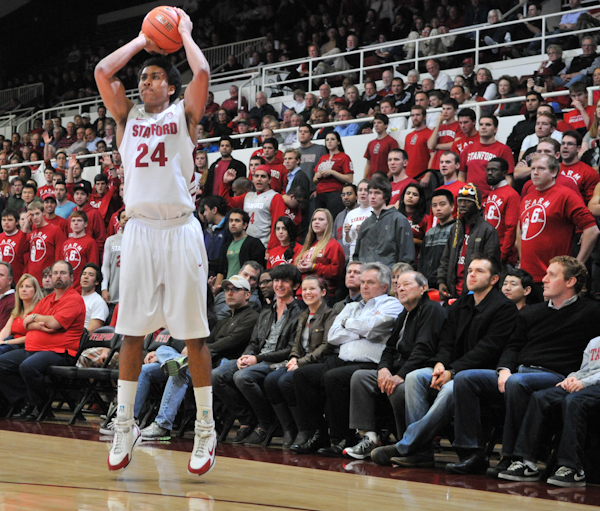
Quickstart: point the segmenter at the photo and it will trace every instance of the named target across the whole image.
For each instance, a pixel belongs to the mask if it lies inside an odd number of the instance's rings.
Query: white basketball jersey
[[[128,217],[140,217],[157,220],[167,220],[189,215],[195,208],[189,189],[193,178],[194,168],[193,153],[194,145],[189,135],[184,108],[184,100],[177,104],[172,104],[162,112],[155,114],[145,112],[144,105],[135,105],[129,113],[122,141],[119,149],[125,170],[124,200]]]
[[[250,221],[246,231],[248,235],[258,238],[262,241],[265,246],[268,244],[271,232],[271,202],[273,198],[278,193],[273,190],[269,190],[258,195],[256,192],[248,192],[244,198],[244,205],[243,209],[250,215]]]

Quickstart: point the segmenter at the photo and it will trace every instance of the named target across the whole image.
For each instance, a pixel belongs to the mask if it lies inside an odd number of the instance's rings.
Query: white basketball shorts
[[[166,326],[174,338],[182,340],[206,337],[210,334],[207,317],[207,280],[208,262],[200,223],[192,215],[165,221],[136,218],[129,219],[124,232],[122,242],[119,302],[116,333],[132,336],[143,336]]]

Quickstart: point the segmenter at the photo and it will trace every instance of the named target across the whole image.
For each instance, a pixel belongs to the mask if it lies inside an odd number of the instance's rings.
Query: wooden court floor
[[[370,511],[383,510],[539,510],[596,509],[600,502],[600,488],[591,486],[575,490],[554,488],[544,483],[503,483],[481,476],[452,476],[444,472],[442,467],[432,470],[407,470],[378,467],[372,463],[294,455],[275,448],[245,448],[224,444],[218,447],[216,468],[201,478],[187,474],[188,453],[192,445],[191,437],[160,443],[143,443],[136,449],[130,467],[116,474],[107,471],[106,460],[110,446],[110,437],[99,437],[95,425],[85,427],[0,420],[0,511],[59,510],[95,511],[108,509],[112,511],[179,510],[223,511],[268,510]]]

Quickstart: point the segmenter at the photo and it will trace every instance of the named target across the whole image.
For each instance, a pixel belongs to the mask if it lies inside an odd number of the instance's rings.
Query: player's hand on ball
[[[145,34],[144,34],[141,30],[139,35],[143,37],[145,40],[145,44],[144,49],[149,53],[157,53],[163,55],[169,54],[165,51],[159,48],[157,44]]]
[[[179,17],[179,21],[178,25],[179,33],[183,36],[184,32],[185,33],[191,34],[193,26],[192,22],[189,16],[185,11],[180,8],[174,7],[174,10],[178,13]]]

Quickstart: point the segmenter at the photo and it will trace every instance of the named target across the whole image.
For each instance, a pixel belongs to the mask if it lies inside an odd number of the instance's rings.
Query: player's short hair
[[[217,195],[212,195],[203,199],[203,205],[207,207],[210,210],[217,208],[217,213],[223,216],[225,216],[227,212],[227,203],[224,197]]]
[[[473,109],[469,108],[463,108],[458,112],[457,116],[458,118],[463,117],[467,117],[473,121],[474,123],[476,120],[476,115]]]
[[[287,264],[283,264],[275,267],[270,270],[270,275],[273,280],[277,279],[280,280],[286,280],[290,282],[294,285],[301,284],[302,280],[302,275],[298,269],[295,265]]]
[[[60,263],[67,265],[68,271],[71,278],[73,277],[73,268],[71,264],[67,261],[58,259],[60,260],[55,261],[51,267],[53,271],[53,268],[58,264],[62,264]]]
[[[181,91],[181,75],[178,69],[165,57],[151,57],[143,63],[138,74],[138,82],[144,69],[149,66],[156,66],[162,68],[165,72],[167,76],[167,81],[169,85],[175,86],[175,91],[169,98],[169,102],[172,103],[179,98]]]
[[[496,157],[491,159],[488,163],[496,162],[500,164],[501,171],[506,174],[509,170],[509,165],[507,161],[503,158],[499,157]]]
[[[70,218],[76,217],[77,218],[82,218],[84,221],[84,223],[88,223],[88,217],[86,213],[83,211],[75,210],[71,213]]]
[[[95,175],[94,180],[94,184],[98,182],[103,182],[107,184],[108,184],[108,179],[106,175],[102,173],[98,173],[100,174]]]
[[[273,145],[273,146],[276,152],[277,151],[279,147],[279,144],[276,138],[272,137],[270,137],[266,139],[262,142],[263,148],[266,143]]]
[[[369,184],[369,190],[376,189],[382,191],[386,204],[388,204],[391,198],[392,192],[392,188],[389,180],[384,179],[376,177],[374,177]]]
[[[234,208],[229,211],[229,216],[230,218],[232,214],[237,214],[241,215],[242,219],[242,223],[249,224],[250,220],[249,214],[244,210],[240,208]]]
[[[433,191],[432,198],[439,196],[443,196],[444,197],[448,200],[450,205],[454,205],[454,198],[453,194],[450,190],[441,188]]]
[[[18,221],[19,217],[19,215],[16,210],[9,208],[7,208],[2,211],[1,218],[3,218],[11,216],[16,220],[14,221]]]

